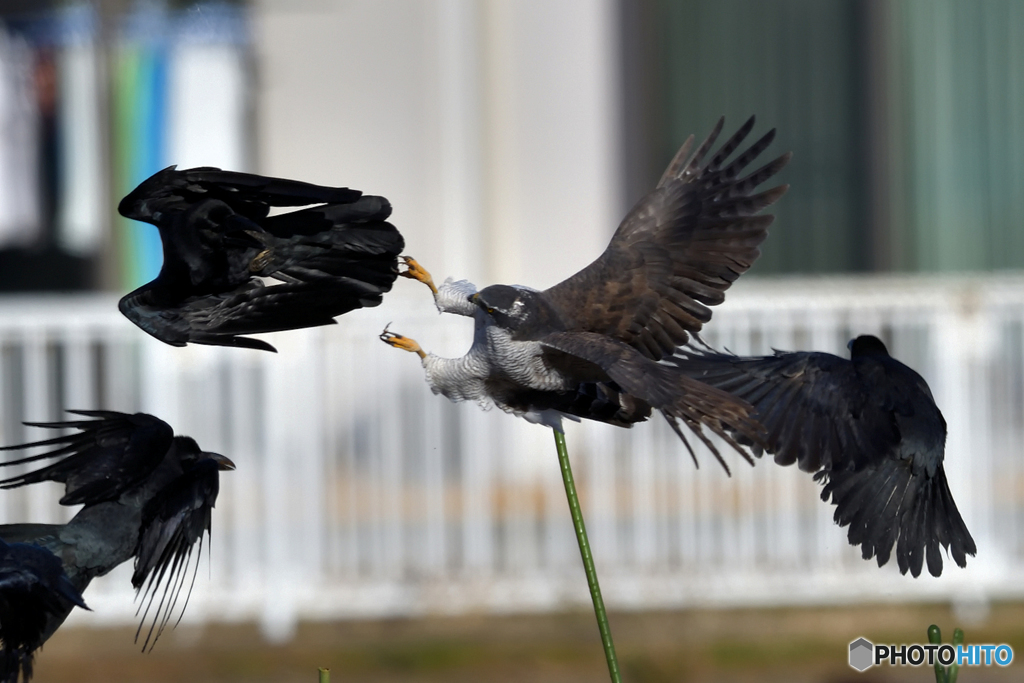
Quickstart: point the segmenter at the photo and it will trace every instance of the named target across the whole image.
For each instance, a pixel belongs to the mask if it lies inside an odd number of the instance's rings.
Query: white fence
[[[437,315],[424,292],[412,302],[393,295],[379,308],[350,314],[334,327],[274,335],[280,354],[202,347],[175,349],[150,339],[119,316],[112,297],[0,300],[0,443],[41,438],[18,421],[58,419],[63,408],[105,408],[153,412],[204,446],[234,458],[239,470],[223,474],[209,564],[204,558],[185,621],[260,619],[269,638],[286,638],[297,620],[486,611],[548,610],[588,602],[549,429],[431,395],[415,356],[387,347],[375,338],[386,323],[437,351],[458,356],[470,344],[469,320]],[[706,341],[745,354],[780,349],[815,349],[844,354],[847,339],[860,333],[879,333],[896,356],[926,376],[949,425],[946,465],[954,495],[980,551],[964,571],[947,559],[943,576],[912,579],[860,559],[807,474],[766,461],[749,468],[733,453],[731,479],[703,452],[700,470],[660,418],[626,431],[592,423],[568,426],[567,437],[605,598],[611,609],[935,599],[968,605],[1024,595],[1021,565],[1024,527],[1024,302],[1024,277],[965,278],[746,280],[734,289],[707,329]],[[95,611],[72,616],[77,624],[127,622],[135,618],[127,566],[92,585],[85,595]],[[62,520],[74,512],[56,505],[60,488],[48,484],[0,493],[0,522]]]

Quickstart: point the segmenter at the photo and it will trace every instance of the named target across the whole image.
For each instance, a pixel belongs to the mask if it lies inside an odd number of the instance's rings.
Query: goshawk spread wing
[[[746,169],[773,141],[776,131],[771,130],[729,163],[728,159],[750,134],[755,121],[752,116],[705,164],[705,160],[725,123],[721,119],[709,136],[691,156],[692,136],[686,141],[664,173],[656,189],[641,199],[620,224],[603,254],[582,271],[541,293],[545,301],[554,311],[565,329],[593,332],[625,342],[655,361],[670,355],[711,318],[710,306],[722,303],[727,288],[754,264],[774,216],[759,213],[779,199],[789,189],[785,184],[753,195],[754,190],[781,170],[791,158],[789,152],[742,177]]]

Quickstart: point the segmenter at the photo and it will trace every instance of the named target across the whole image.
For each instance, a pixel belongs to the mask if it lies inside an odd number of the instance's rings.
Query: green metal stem
[[[329,669],[321,667],[319,669],[319,683],[329,683],[330,677]]]
[[[569,461],[564,434],[555,428],[554,433],[557,453],[571,515],[592,599],[609,672],[612,683],[621,683],[621,676],[595,567]]]

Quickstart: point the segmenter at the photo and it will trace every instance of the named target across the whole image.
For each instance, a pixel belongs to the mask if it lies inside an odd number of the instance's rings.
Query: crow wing
[[[821,498],[836,505],[835,522],[848,527],[850,544],[860,545],[865,559],[875,556],[880,567],[887,562],[895,545],[900,572],[919,575],[926,558],[929,572],[938,577],[943,566],[939,546],[947,548],[959,566],[965,566],[967,553],[973,555],[977,548],[952,499],[942,464],[946,426],[921,376],[889,356],[853,362],[829,354],[808,352],[777,353],[771,357],[743,358],[721,354],[694,354],[677,362],[687,375],[748,401],[756,410],[754,416],[767,430],[767,447],[780,465],[795,463],[824,484]]]
[[[24,424],[51,429],[74,429],[78,432],[40,441],[4,447],[0,450],[19,450],[32,447],[54,447],[47,452],[3,463],[0,467],[28,463],[53,458],[61,459],[37,470],[0,480],[0,488],[13,488],[42,481],[57,481],[65,484],[65,494],[59,502],[64,505],[91,504],[116,499],[124,492],[138,485],[159,465],[172,443],[173,431],[169,425],[156,417],[144,413],[128,414],[111,411],[68,411],[76,414],[100,419],[90,420]]]
[[[41,606],[45,608],[60,606],[60,598],[84,609],[88,609],[81,594],[70,581],[59,559],[49,550],[32,544],[22,543],[8,543],[0,538],[0,592],[6,597],[12,592],[42,589]],[[9,625],[9,620],[0,619],[0,626]]]
[[[230,346],[276,351],[268,342],[239,335],[255,334],[335,324],[334,317],[361,307],[380,304],[381,296],[370,287],[341,285],[319,285],[307,283],[292,283],[266,287],[258,279],[229,292],[191,297],[173,306],[166,306],[161,300],[161,291],[156,288],[141,288],[122,298],[119,308],[126,317],[152,336],[174,346],[184,346],[189,343]]]
[[[145,607],[136,637],[137,639],[158,594],[160,595],[143,649],[156,642],[170,618],[184,584],[194,545],[199,542],[199,555],[202,550],[202,535],[210,532],[212,511],[219,492],[219,473],[217,463],[211,459],[203,459],[193,465],[159,492],[143,509],[141,531],[135,555],[136,559],[132,582],[137,592],[142,594],[141,610]],[[198,556],[193,573],[193,583],[198,565]]]
[[[777,353],[771,357],[746,358],[723,354],[690,354],[674,360],[687,375],[747,401],[757,409],[756,416],[768,431],[768,446],[778,464],[789,465],[796,462],[801,470],[814,473],[821,469],[863,468],[896,445],[900,437],[882,405],[870,400],[850,361],[827,353],[801,352],[797,353]]]
[[[626,342],[654,361],[670,355],[712,317],[708,307],[723,302],[725,290],[755,262],[774,216],[757,214],[781,197],[789,186],[779,186],[752,196],[753,190],[781,170],[791,158],[788,153],[740,179],[739,174],[773,141],[775,132],[770,131],[728,165],[722,166],[748,135],[755,124],[752,116],[705,165],[701,166],[725,122],[721,119],[706,141],[688,158],[693,138],[687,140],[664,173],[657,188],[639,201],[618,227],[603,255],[578,273],[542,293],[557,310],[568,328],[596,332]]]
[[[323,186],[297,181],[204,167],[183,170],[179,171],[172,165],[152,175],[121,200],[117,211],[124,217],[160,225],[168,213],[184,210],[190,206],[208,199],[219,200],[231,206],[237,213],[253,219],[266,217],[272,207],[304,206],[321,203],[350,203],[358,199],[362,193],[356,190]]]

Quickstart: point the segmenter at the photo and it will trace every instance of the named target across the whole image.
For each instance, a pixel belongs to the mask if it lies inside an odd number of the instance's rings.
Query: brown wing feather
[[[724,167],[726,159],[740,146],[755,124],[753,116],[702,166],[722,127],[722,119],[704,143],[687,159],[692,140],[687,140],[669,166],[656,189],[642,199],[622,221],[605,252],[586,268],[543,293],[570,329],[597,332],[624,341],[654,360],[668,356],[711,318],[710,306],[723,302],[725,290],[755,262],[774,216],[757,214],[783,196],[789,186],[779,186],[752,196],[752,191],[783,168],[791,156],[787,153],[741,179],[738,175],[773,141],[773,129]]]
[[[749,443],[763,444],[765,435],[763,426],[752,417],[753,407],[744,400],[688,376],[677,367],[652,361],[624,343],[590,332],[560,332],[546,335],[539,342],[546,348],[545,357],[552,367],[572,368],[580,359],[599,368],[627,394],[660,411],[697,462],[696,457],[682,429],[684,424],[706,445],[728,473],[729,468],[716,447],[703,430],[704,426],[723,439],[753,465],[752,459],[743,447],[732,437],[734,433]]]

